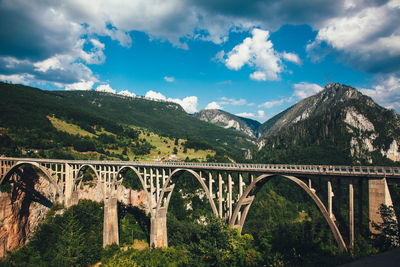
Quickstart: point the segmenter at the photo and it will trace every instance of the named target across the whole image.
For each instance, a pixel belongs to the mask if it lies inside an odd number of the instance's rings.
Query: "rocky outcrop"
[[[18,185],[13,188],[11,192],[0,192],[0,258],[4,257],[7,251],[8,251],[25,244],[39,222],[44,216],[51,206],[53,195],[49,192],[54,192],[54,188],[50,188],[51,186],[47,180],[40,176],[38,176],[34,170],[30,168],[25,168],[23,173],[19,173],[23,178],[18,180]]]
[[[208,122],[227,129],[233,129],[241,132],[247,135],[252,138],[258,138],[258,128],[261,124],[257,121],[237,116],[221,110],[213,109],[209,109],[207,110],[202,110],[199,112],[193,114],[193,116],[203,121]]]

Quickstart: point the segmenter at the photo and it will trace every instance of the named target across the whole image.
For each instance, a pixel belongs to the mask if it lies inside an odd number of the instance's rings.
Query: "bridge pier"
[[[118,219],[118,213],[117,198],[115,197],[111,197],[109,198],[105,198],[104,201],[104,214],[103,237],[103,247],[105,247],[114,243],[118,245],[119,245]]]
[[[161,208],[156,212],[155,216],[151,217],[150,239],[150,247],[159,248],[161,248],[168,247],[167,230],[167,211],[165,208]]]
[[[369,198],[369,212],[370,230],[372,233],[376,233],[376,230],[372,226],[372,222],[376,223],[380,223],[383,221],[379,211],[380,205],[384,204],[388,206],[393,206],[392,200],[390,194],[386,179],[387,178],[368,178]]]

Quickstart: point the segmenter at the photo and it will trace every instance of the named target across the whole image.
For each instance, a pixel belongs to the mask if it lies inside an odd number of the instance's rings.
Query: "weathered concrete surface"
[[[105,247],[114,243],[119,244],[118,220],[118,214],[117,198],[113,197],[104,200],[104,215],[103,238],[103,247]]]
[[[372,222],[376,223],[380,223],[383,221],[380,215],[379,211],[380,205],[384,204],[388,206],[392,206],[393,205],[388,186],[385,178],[379,179],[373,178],[368,179],[369,197],[369,210],[370,230],[372,233],[376,233],[376,230],[372,226]]]
[[[372,256],[365,258],[346,264],[339,266],[342,267],[396,267],[400,266],[400,248],[397,248],[392,250]]]
[[[160,248],[166,247],[168,246],[167,233],[167,223],[166,210],[164,209],[160,209],[157,214],[157,215],[152,217],[151,219],[150,240],[150,245],[151,247]]]

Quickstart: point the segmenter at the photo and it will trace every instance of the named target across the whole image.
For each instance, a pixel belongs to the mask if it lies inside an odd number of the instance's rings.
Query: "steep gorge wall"
[[[0,258],[5,257],[7,252],[24,245],[28,241],[38,224],[44,217],[49,210],[53,202],[51,201],[53,189],[48,181],[42,175],[38,175],[34,170],[24,171],[23,177],[19,179],[18,186],[10,192],[0,192]],[[118,201],[124,204],[137,207],[146,210],[147,196],[145,190],[137,191],[120,186],[117,193],[118,197]],[[103,202],[102,183],[97,183],[94,185],[82,185],[76,192],[78,200],[87,199],[98,202]]]

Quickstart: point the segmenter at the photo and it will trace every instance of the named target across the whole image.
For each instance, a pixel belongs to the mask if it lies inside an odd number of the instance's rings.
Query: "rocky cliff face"
[[[18,180],[18,186],[9,192],[0,192],[0,258],[4,257],[7,251],[12,250],[25,244],[29,239],[38,224],[44,217],[54,203],[54,188],[46,179],[31,168],[24,168],[23,177]],[[120,186],[117,193],[118,197],[118,201],[126,205],[135,206],[147,211],[147,195],[144,190],[140,191],[125,188],[124,186]],[[101,183],[89,183],[87,184],[82,184],[75,193],[79,199],[88,199],[93,201],[102,202],[104,198]]]
[[[396,161],[400,160],[399,144],[400,140],[400,120],[399,115],[378,105],[370,98],[362,94],[354,88],[336,83],[329,84],[319,93],[303,100],[261,125],[259,131],[264,144],[274,145],[283,144],[288,148],[290,145],[303,143],[309,146],[313,144],[336,146],[338,150],[345,150],[354,160],[354,164],[363,162],[367,163],[382,162],[381,157]],[[304,139],[311,139],[305,143]]]
[[[4,257],[6,252],[22,245],[26,242],[38,223],[44,216],[51,206],[52,202],[54,189],[48,181],[42,177],[37,175],[35,171],[30,168],[26,168],[22,174],[23,178],[19,182],[18,186],[13,188],[12,192],[0,192],[0,258]]]
[[[241,132],[253,138],[258,138],[258,128],[261,124],[257,121],[246,118],[239,117],[224,111],[215,109],[213,110],[203,110],[199,112],[193,114],[193,116],[203,121],[205,121],[227,129],[231,128]]]

